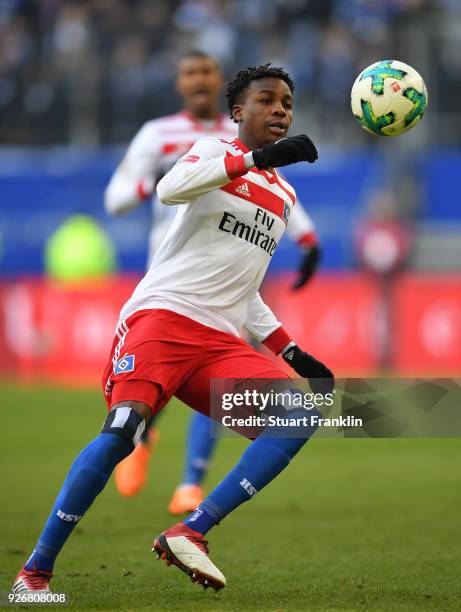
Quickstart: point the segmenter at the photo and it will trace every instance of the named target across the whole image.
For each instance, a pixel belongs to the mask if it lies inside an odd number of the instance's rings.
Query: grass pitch
[[[182,469],[185,425],[190,412],[178,403],[168,408],[162,419],[160,445],[152,460],[149,485],[136,499],[120,498],[111,481],[74,533],[56,563],[53,591],[68,593],[68,607],[74,610],[248,610],[383,611],[460,610],[461,524],[461,440],[353,440],[314,438],[280,477],[252,501],[242,506],[209,534],[212,558],[228,578],[228,586],[217,596],[196,586],[181,572],[156,560],[150,551],[153,536],[174,522],[165,509]],[[1,424],[0,591],[8,591],[19,568],[31,551],[73,457],[98,432],[106,412],[99,392],[62,390],[42,387],[24,388],[1,384]],[[241,439],[221,440],[206,486],[209,490],[234,463],[247,443]]]

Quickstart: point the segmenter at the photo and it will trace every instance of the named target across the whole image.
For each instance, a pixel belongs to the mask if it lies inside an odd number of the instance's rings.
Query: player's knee
[[[137,411],[133,406],[120,403],[113,407],[107,416],[102,429],[102,433],[106,433],[115,434],[119,436],[134,447],[138,444],[146,427],[146,422],[144,416]]]
[[[146,422],[152,420],[152,407],[145,403],[138,401],[128,400],[125,400],[114,403],[111,408],[111,411],[113,411],[120,407],[127,407],[131,408],[143,418]]]

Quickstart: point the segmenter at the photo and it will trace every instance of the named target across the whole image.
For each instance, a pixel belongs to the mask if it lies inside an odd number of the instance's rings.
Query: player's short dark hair
[[[238,104],[242,97],[242,94],[253,81],[265,78],[275,78],[283,80],[294,94],[295,84],[291,77],[283,68],[272,66],[270,62],[266,64],[258,66],[251,66],[239,71],[232,80],[226,83],[226,89],[225,93],[228,107],[231,119],[235,120],[233,116],[233,108],[235,104]]]
[[[178,65],[179,65],[181,61],[188,59],[207,59],[213,62],[220,71],[221,67],[217,59],[211,55],[205,52],[198,49],[193,49],[183,53],[179,58]]]

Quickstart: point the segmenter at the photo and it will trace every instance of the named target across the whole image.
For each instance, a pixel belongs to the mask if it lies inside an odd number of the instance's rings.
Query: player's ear
[[[238,123],[241,122],[242,118],[242,105],[238,104],[237,104],[232,107],[232,114],[234,121]]]

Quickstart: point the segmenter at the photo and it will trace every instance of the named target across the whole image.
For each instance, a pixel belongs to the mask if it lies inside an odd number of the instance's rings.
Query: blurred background
[[[338,376],[457,376],[461,370],[461,205],[459,177],[461,166],[461,3],[457,0],[184,0],[163,2],[148,0],[0,0],[0,375],[18,380],[93,385],[98,382],[109,351],[120,307],[144,271],[151,211],[148,204],[122,218],[110,218],[104,211],[103,192],[129,141],[146,120],[181,109],[174,85],[176,64],[182,53],[197,48],[219,59],[227,79],[240,67],[269,62],[286,67],[297,84],[294,133],[304,131],[317,142],[321,161],[313,167],[292,166],[285,172],[315,223],[323,253],[322,266],[314,281],[297,293],[289,289],[301,257],[297,246],[284,239],[274,256],[264,288],[266,300],[298,342],[330,364]],[[429,93],[429,108],[420,126],[397,139],[371,137],[357,125],[350,110],[349,91],[358,73],[375,60],[395,58],[414,66],[424,77]],[[81,258],[98,264],[105,277],[81,283],[56,281],[54,253],[69,240],[69,222],[75,235],[94,236],[81,247]]]
[[[288,167],[285,172],[315,224],[322,251],[322,264],[311,282],[297,292],[290,289],[301,260],[300,248],[285,238],[278,247],[263,288],[264,297],[299,344],[329,364],[338,377],[461,378],[461,0],[0,0],[0,441],[1,504],[0,590],[7,592],[17,571],[32,549],[57,489],[77,451],[100,429],[104,405],[99,386],[120,308],[145,270],[151,215],[150,201],[126,215],[111,218],[104,210],[103,193],[127,146],[144,122],[182,108],[173,84],[179,56],[195,48],[217,57],[228,80],[241,67],[269,62],[285,67],[297,81],[294,133],[307,132],[319,149],[319,163]],[[276,482],[212,533],[213,557],[229,578],[229,591],[219,600],[184,587],[183,578],[147,561],[150,538],[171,523],[166,504],[181,477],[185,427],[190,411],[176,403],[162,415],[161,440],[147,488],[136,498],[123,498],[109,485],[76,532],[57,565],[56,592],[68,592],[70,605],[80,609],[217,609],[459,610],[460,525],[459,439],[340,440],[316,437]],[[361,129],[350,112],[350,89],[358,73],[376,60],[399,59],[417,69],[426,81],[430,103],[422,123],[398,138],[373,137]],[[219,482],[247,444],[242,438],[222,439],[205,489]],[[405,417],[405,401],[395,404],[394,417]]]

